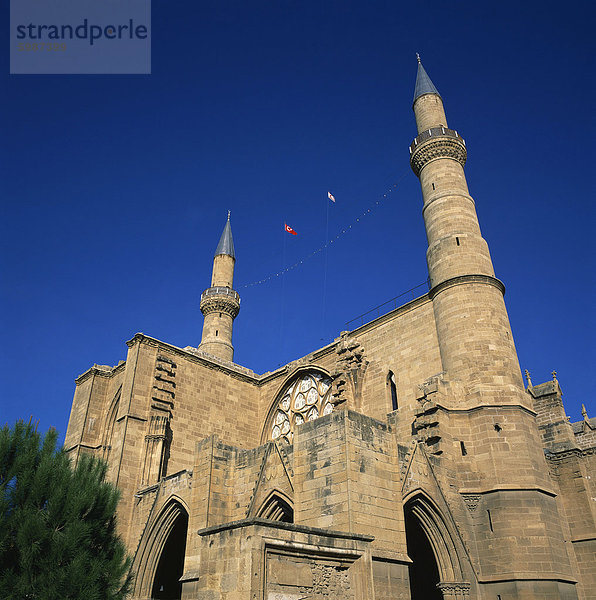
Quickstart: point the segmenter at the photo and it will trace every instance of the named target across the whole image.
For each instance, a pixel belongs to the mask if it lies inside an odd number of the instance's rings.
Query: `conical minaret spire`
[[[228,255],[235,258],[235,254],[230,220],[231,211],[228,211],[228,216],[227,221],[221,236],[217,247],[215,252],[215,256],[222,254]]]
[[[204,316],[204,323],[201,343],[198,349],[222,359],[232,361],[234,351],[232,343],[233,322],[240,309],[240,295],[232,289],[234,273],[235,261],[235,254],[230,219],[230,211],[228,211],[228,217],[215,252],[212,276],[211,287],[205,290],[201,296],[200,309]]]
[[[440,126],[447,127],[447,122],[444,110],[441,96],[422,65],[420,55],[416,54],[418,63],[418,67],[413,102],[417,125],[419,133],[430,128]]]
[[[413,102],[414,102],[421,96],[427,94],[434,94],[440,97],[439,93],[422,65],[420,55],[416,53],[418,64],[418,68],[415,88]]]

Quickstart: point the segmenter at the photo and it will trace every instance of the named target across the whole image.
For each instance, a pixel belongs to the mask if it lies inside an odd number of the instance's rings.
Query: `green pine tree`
[[[120,600],[126,598],[131,587],[130,562],[123,544],[117,536],[115,515],[119,494],[116,488],[105,481],[107,466],[103,461],[83,455],[74,469],[64,450],[56,448],[57,432],[52,429],[42,438],[33,424],[20,421],[12,429],[6,426],[0,431],[0,598],[14,600]]]

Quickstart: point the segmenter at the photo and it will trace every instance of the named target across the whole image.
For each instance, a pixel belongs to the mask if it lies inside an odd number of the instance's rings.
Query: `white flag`
[[[331,201],[336,202],[335,197],[330,193],[332,192],[328,192],[328,197]]]

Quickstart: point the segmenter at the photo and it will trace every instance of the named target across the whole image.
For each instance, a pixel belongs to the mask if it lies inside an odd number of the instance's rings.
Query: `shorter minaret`
[[[204,317],[202,337],[199,349],[216,357],[229,361],[233,360],[234,349],[232,343],[233,322],[240,309],[240,295],[232,289],[235,263],[235,255],[230,220],[230,214],[228,210],[228,218],[215,252],[211,286],[201,294],[200,309]]]

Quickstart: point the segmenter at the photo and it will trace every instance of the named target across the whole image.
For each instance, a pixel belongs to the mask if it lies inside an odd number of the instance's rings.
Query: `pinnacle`
[[[223,254],[228,255],[235,258],[235,254],[230,220],[230,211],[228,211],[228,218],[221,236],[217,247],[215,252],[215,256]]]
[[[418,68],[413,102],[419,97],[426,94],[435,94],[441,96],[422,65],[420,56],[417,52],[416,56],[418,63]]]

